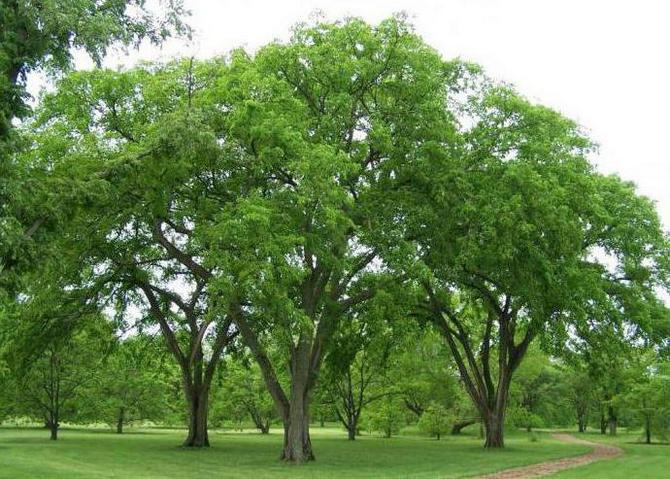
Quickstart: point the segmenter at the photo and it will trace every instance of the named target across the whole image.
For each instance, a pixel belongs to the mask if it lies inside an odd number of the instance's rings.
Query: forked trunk
[[[208,425],[208,388],[203,388],[199,391],[193,391],[189,394],[188,407],[189,420],[188,435],[182,447],[209,447],[208,432],[207,423]]]
[[[500,448],[504,448],[504,426],[505,416],[509,392],[509,388],[512,372],[510,371],[501,371],[498,384],[495,400],[493,404],[487,403],[480,407],[480,412],[483,419],[485,434],[485,442],[484,447],[488,449]]]

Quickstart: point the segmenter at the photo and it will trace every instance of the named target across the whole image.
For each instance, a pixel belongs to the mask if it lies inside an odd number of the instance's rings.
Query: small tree
[[[88,416],[92,419],[101,419],[116,428],[116,432],[121,434],[125,425],[140,420],[159,420],[165,417],[168,406],[169,381],[171,376],[177,377],[177,373],[167,363],[169,359],[158,338],[141,334],[121,341],[115,345],[113,350],[103,363],[95,382],[84,391],[85,404],[81,407],[88,410]]]
[[[367,422],[371,431],[376,431],[381,433],[384,437],[389,438],[399,433],[405,421],[405,417],[403,413],[402,406],[397,399],[389,397],[384,400],[377,402],[369,414]]]
[[[636,382],[627,394],[623,396],[621,404],[630,412],[629,423],[634,426],[641,426],[643,431],[643,439],[646,444],[651,444],[653,436],[666,441],[670,435],[670,365],[666,363],[658,363],[653,354],[648,354],[637,366]]]
[[[453,414],[443,406],[437,403],[433,403],[422,414],[418,424],[420,430],[439,440],[443,434],[447,433],[454,422]]]
[[[46,345],[43,352],[30,360],[29,364],[15,364],[13,370],[15,386],[13,401],[15,405],[14,411],[18,414],[24,414],[44,421],[45,426],[50,430],[50,440],[57,440],[59,428],[63,419],[76,420],[82,417],[81,403],[83,398],[82,393],[96,378],[108,344],[111,339],[110,330],[100,320],[95,324],[86,324],[86,328],[78,329],[71,337],[57,338]]]
[[[263,434],[269,433],[271,423],[277,416],[273,401],[264,384],[260,369],[250,358],[244,357],[240,359],[229,359],[224,366],[225,376],[213,399],[214,414],[220,419],[232,419],[235,428],[241,430],[245,418],[249,417],[257,429]]]

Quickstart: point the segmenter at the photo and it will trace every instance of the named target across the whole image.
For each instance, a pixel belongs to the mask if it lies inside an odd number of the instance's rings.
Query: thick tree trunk
[[[606,418],[604,412],[601,412],[600,425],[600,432],[603,436],[604,435],[607,433],[607,426],[608,426]]]
[[[503,429],[504,423],[504,414],[500,411],[490,411],[485,417],[484,423],[485,433],[485,448],[500,448],[504,447],[504,433]]]
[[[199,391],[195,390],[189,391],[188,398],[188,403],[189,425],[187,438],[182,445],[184,447],[209,447],[208,432],[208,387],[201,387]]]
[[[309,431],[309,418],[307,405],[300,401],[292,401],[290,405],[289,420],[284,423],[284,444],[281,459],[288,462],[298,464],[314,460],[314,456]]]
[[[116,430],[117,434],[123,434],[124,416],[125,412],[123,407],[119,408],[119,413],[117,421]]]

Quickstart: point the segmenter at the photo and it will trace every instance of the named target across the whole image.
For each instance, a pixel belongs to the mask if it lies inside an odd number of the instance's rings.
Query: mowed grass
[[[614,459],[595,463],[576,469],[562,472],[551,477],[557,479],[586,478],[593,479],[629,479],[638,478],[653,479],[670,478],[670,445],[657,443],[649,445],[639,443],[641,433],[637,432],[627,433],[623,432],[615,437],[605,436],[597,433],[573,434],[577,437],[591,441],[617,445],[624,450],[624,454]]]
[[[0,428],[0,478],[208,478],[212,477],[253,479],[274,478],[447,478],[464,477],[586,452],[588,448],[556,442],[547,435],[540,435],[540,441],[532,442],[522,432],[507,436],[507,449],[499,451],[484,450],[479,439],[473,435],[445,438],[439,441],[419,436],[402,436],[386,439],[374,436],[364,436],[354,442],[348,441],[340,429],[314,427],[312,434],[317,462],[297,467],[281,463],[278,459],[283,436],[277,429],[270,434],[210,432],[211,448],[203,450],[186,450],[178,446],[186,433],[173,430],[135,430],[119,435],[110,432],[81,429],[62,430],[58,442],[49,441],[46,430]]]

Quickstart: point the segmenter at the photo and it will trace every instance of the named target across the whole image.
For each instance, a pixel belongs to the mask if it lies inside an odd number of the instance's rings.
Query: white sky
[[[125,58],[113,57],[108,60],[108,65],[131,64],[138,59],[168,58],[172,55],[207,57],[226,52],[238,46],[254,49],[274,39],[286,39],[293,23],[308,19],[316,11],[321,11],[328,20],[353,14],[375,23],[395,12],[404,11],[410,16],[419,34],[446,58],[458,57],[479,63],[495,78],[513,83],[526,97],[552,107],[581,123],[601,146],[596,162],[603,172],[615,172],[637,184],[640,192],[655,200],[666,227],[670,227],[670,156],[667,146],[670,108],[670,3],[663,0],[443,0],[331,0],[248,0],[242,1],[184,0],[193,15],[189,22],[197,36],[189,46],[183,40],[171,41],[160,50],[147,46]]]

